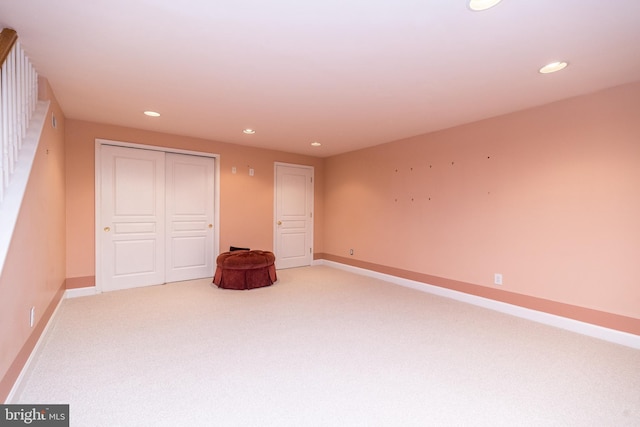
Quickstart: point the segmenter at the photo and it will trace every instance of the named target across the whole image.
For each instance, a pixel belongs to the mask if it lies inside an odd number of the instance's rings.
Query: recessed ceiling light
[[[243,130],[243,133],[248,134],[250,135],[255,134],[256,131],[253,129],[247,128]]]
[[[312,146],[317,147],[321,146],[322,144],[316,141],[315,141],[311,143]]]
[[[546,74],[551,73],[559,71],[563,69],[568,66],[567,62],[563,62],[559,61],[558,62],[554,62],[546,65],[539,69],[539,73]]]
[[[469,8],[474,11],[481,11],[486,10],[498,4],[501,0],[470,0],[469,3]]]
[[[144,114],[151,117],[159,117],[160,115],[160,113],[153,111],[144,111]]]

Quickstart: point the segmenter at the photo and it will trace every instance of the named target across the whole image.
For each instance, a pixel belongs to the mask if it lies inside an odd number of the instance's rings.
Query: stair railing
[[[8,187],[18,159],[31,117],[36,107],[38,95],[38,75],[19,43],[17,34],[13,29],[4,28],[0,34],[0,100],[0,206],[4,198],[5,192]]]

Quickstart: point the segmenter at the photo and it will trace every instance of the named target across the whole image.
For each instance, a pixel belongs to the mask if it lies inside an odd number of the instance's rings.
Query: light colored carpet
[[[640,426],[640,351],[324,266],[278,271],[279,281],[274,286],[247,291],[220,290],[201,280],[107,293],[95,296],[64,300],[13,403],[69,403],[71,426],[423,426],[427,425],[554,426]]]

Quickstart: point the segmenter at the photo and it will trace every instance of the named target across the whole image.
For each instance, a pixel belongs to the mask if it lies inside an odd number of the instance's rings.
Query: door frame
[[[278,231],[277,218],[277,208],[278,204],[277,197],[277,170],[278,166],[282,166],[308,169],[311,173],[311,177],[312,181],[310,199],[311,218],[310,237],[310,246],[312,251],[311,256],[310,265],[312,265],[314,261],[314,236],[315,214],[315,170],[313,166],[281,162],[274,162],[274,188],[273,225],[273,244],[274,252],[278,251],[277,242],[277,235]],[[276,262],[277,260],[277,252],[276,254]]]
[[[215,165],[214,166],[214,227],[214,260],[220,252],[220,155],[212,153],[172,148],[120,141],[96,138],[94,149],[95,157],[94,210],[95,228],[94,232],[95,264],[95,281],[96,293],[102,293],[102,245],[99,244],[102,233],[101,203],[102,199],[101,188],[101,166],[102,162],[101,151],[102,145],[107,145],[148,150],[182,154],[214,158]]]

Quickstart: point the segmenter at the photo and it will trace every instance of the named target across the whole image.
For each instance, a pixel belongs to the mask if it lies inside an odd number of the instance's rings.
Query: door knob
[[[213,228],[213,225],[212,224],[208,224],[208,228]]]
[[[110,227],[104,227],[104,231],[107,232],[111,231],[110,230]]]
[[[282,225],[282,221],[278,221],[277,224],[278,225]]]

